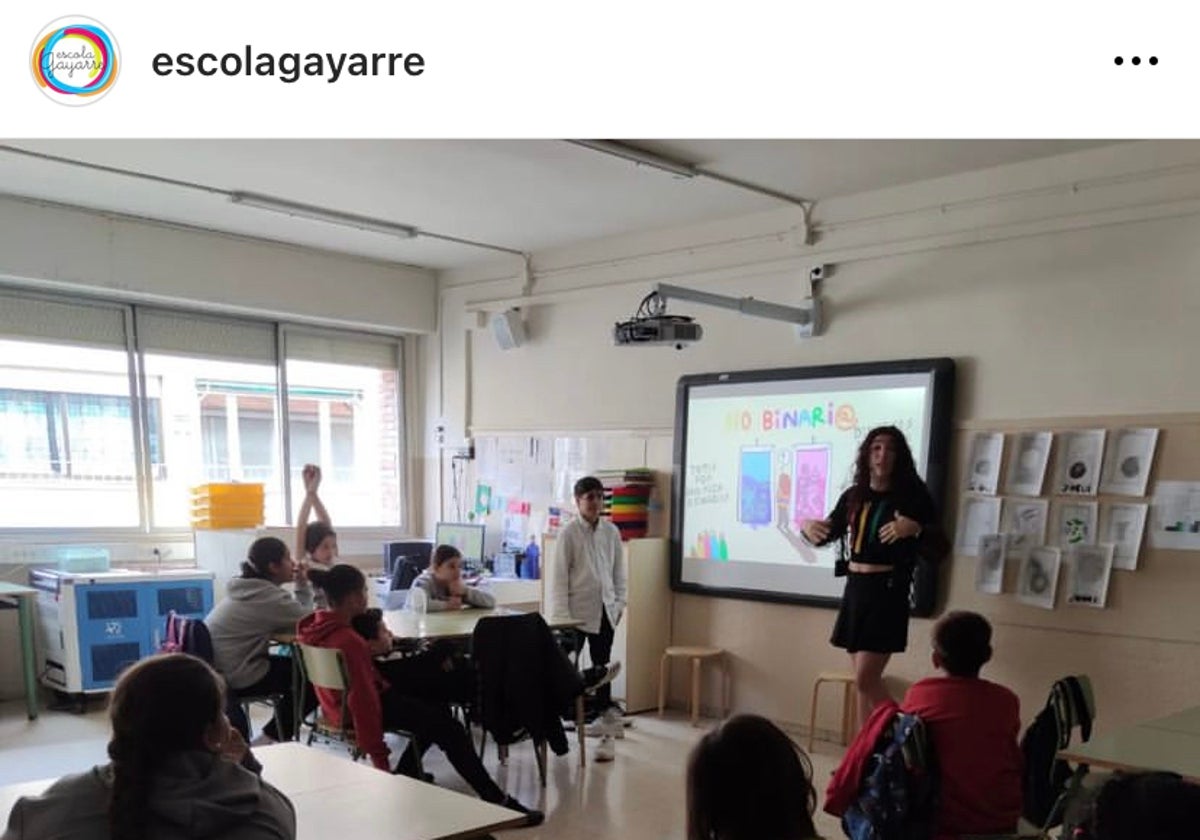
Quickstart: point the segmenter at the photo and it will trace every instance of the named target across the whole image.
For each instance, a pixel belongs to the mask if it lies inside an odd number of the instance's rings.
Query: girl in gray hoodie
[[[292,739],[295,726],[292,658],[269,653],[272,638],[295,635],[297,622],[313,612],[313,592],[304,566],[294,562],[286,544],[275,537],[263,537],[253,543],[242,566],[242,575],[229,581],[225,597],[205,619],[214,647],[214,667],[224,676],[232,694],[243,696],[281,695],[282,699],[276,706],[276,716],[263,728],[263,735],[275,741]],[[302,712],[306,714],[316,706],[315,697],[307,697]],[[281,587],[286,582],[295,582],[294,595]]]
[[[185,654],[166,654],[145,659],[129,667],[117,681],[110,703],[112,734],[108,747],[111,762],[84,773],[62,777],[40,796],[20,798],[13,807],[2,840],[203,840],[292,840],[297,832],[293,806],[281,792],[239,764],[248,752],[244,741],[224,716],[225,697],[219,676],[202,660]]]

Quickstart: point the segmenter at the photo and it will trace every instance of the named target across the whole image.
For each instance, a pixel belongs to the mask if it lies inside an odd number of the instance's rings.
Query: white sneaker
[[[597,720],[589,724],[586,730],[586,735],[593,737],[616,738],[625,738],[625,724],[619,711],[614,707],[608,707]]]
[[[595,762],[606,762],[613,761],[615,757],[615,743],[613,737],[605,735],[597,746],[593,754]]]

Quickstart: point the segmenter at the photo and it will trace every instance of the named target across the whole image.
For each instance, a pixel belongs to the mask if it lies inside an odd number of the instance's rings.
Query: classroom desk
[[[473,608],[420,614],[405,610],[390,610],[384,612],[384,619],[393,636],[402,640],[470,639],[477,624],[484,617],[520,615],[524,612],[503,607],[491,609]],[[551,629],[563,629],[579,627],[584,621],[571,618],[563,619],[547,619],[547,623]]]
[[[11,605],[14,601],[18,612],[19,629],[23,666],[23,677],[25,686],[28,718],[32,721],[38,717],[38,701],[36,675],[36,656],[34,646],[34,611],[38,590],[31,587],[0,581],[0,601]]]
[[[1146,727],[1191,735],[1200,735],[1200,705],[1169,716],[1148,721],[1138,725]]]
[[[1186,732],[1159,727],[1162,720],[1172,721],[1174,717],[1137,725],[1092,738],[1089,742],[1071,746],[1058,752],[1058,757],[1073,762],[1082,762],[1094,767],[1128,771],[1171,771],[1179,774],[1191,782],[1200,783],[1200,732]],[[1194,714],[1181,720],[1195,723]]]
[[[345,835],[350,824],[354,840],[454,840],[484,836],[496,830],[522,825],[524,815],[470,796],[397,775],[387,774],[343,757],[290,742],[256,749],[255,755],[263,765],[262,777],[286,794],[296,808],[297,840],[318,840]],[[54,780],[45,780],[0,788],[0,825],[6,824],[9,812],[18,797],[38,795]]]

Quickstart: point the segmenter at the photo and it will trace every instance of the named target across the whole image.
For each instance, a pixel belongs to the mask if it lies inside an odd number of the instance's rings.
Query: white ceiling
[[[248,191],[413,226],[429,232],[531,253],[621,233],[674,227],[787,206],[778,200],[704,178],[685,179],[558,140],[0,140],[0,193],[27,197],[437,269],[451,268],[496,258],[496,252],[424,237],[408,240],[231,204],[227,192]],[[629,142],[722,174],[810,200],[841,196],[1102,145],[1105,141],[1012,140],[671,140]],[[96,165],[187,183],[175,184],[100,169]],[[67,160],[28,156],[18,149]]]

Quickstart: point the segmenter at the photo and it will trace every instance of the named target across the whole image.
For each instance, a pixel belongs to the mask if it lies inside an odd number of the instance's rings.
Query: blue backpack
[[[933,837],[938,783],[938,777],[931,747],[924,724],[917,715],[897,713],[878,740],[862,781],[858,798],[843,814],[842,825],[850,840],[928,840]]]

